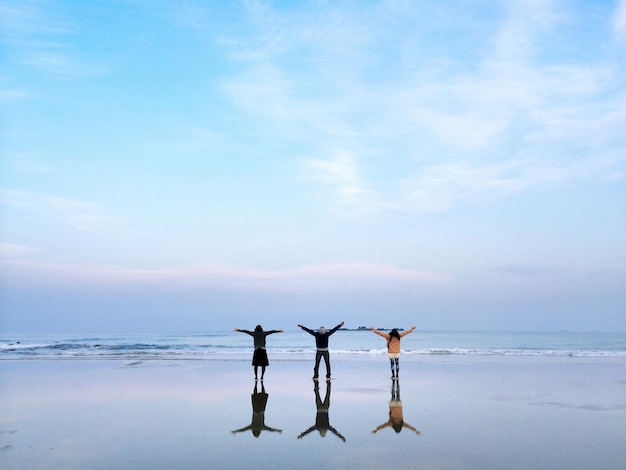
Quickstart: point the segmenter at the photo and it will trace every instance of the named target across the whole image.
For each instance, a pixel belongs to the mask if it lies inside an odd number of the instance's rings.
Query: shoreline
[[[473,362],[480,361],[527,361],[515,357],[544,358],[539,361],[565,362],[571,360],[590,362],[599,362],[594,358],[607,359],[616,362],[626,362],[626,342],[623,335],[601,334],[555,334],[545,333],[528,335],[493,333],[483,334],[429,333],[419,332],[405,337],[402,342],[403,361]],[[108,359],[127,358],[153,360],[165,359],[246,360],[251,356],[253,350],[251,340],[246,336],[231,332],[215,332],[211,334],[181,336],[176,334],[123,336],[102,334],[84,337],[69,335],[38,335],[21,338],[21,342],[7,341],[0,343],[0,359],[80,359],[87,358]],[[333,336],[329,350],[336,360],[348,361],[373,360],[386,355],[386,343],[375,335],[349,331],[339,332]],[[272,336],[268,342],[268,354],[281,361],[305,359],[315,354],[315,344],[308,335],[301,332],[286,333]]]
[[[470,364],[537,364],[558,366],[577,365],[599,366],[603,365],[626,366],[626,357],[622,356],[560,355],[534,355],[460,354],[412,354],[403,352],[401,356],[402,363]],[[135,361],[148,362],[237,362],[250,363],[253,351],[242,353],[221,353],[198,355],[169,355],[87,356],[0,357],[0,363],[48,361],[53,362],[94,361],[131,362]],[[387,363],[387,353],[383,352],[368,354],[343,354],[329,350],[333,362],[360,363]],[[300,363],[314,360],[316,352],[296,353],[278,353],[268,350],[268,356],[271,362],[286,363]]]

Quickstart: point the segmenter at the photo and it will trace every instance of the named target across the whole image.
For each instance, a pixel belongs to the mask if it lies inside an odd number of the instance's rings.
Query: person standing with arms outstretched
[[[262,366],[261,382],[264,378],[265,369],[269,364],[269,362],[266,350],[266,337],[271,334],[282,332],[284,330],[272,330],[264,331],[261,325],[257,325],[254,331],[242,330],[235,327],[234,331],[248,334],[254,338],[254,350],[252,364],[254,367],[255,380],[258,380],[258,367]]]
[[[400,339],[415,330],[417,326],[413,326],[409,329],[400,333],[397,329],[393,328],[389,334],[388,334],[371,327],[369,329],[387,340],[388,356],[390,360],[391,366],[392,378],[399,378],[399,360],[401,351],[400,346]],[[394,364],[395,366],[395,372],[394,369]]]
[[[319,379],[318,378],[319,367],[322,356],[324,359],[327,373],[325,378],[330,379],[331,375],[331,371],[328,347],[328,343],[329,337],[341,327],[345,323],[342,321],[341,323],[329,331],[326,330],[324,326],[322,326],[316,331],[310,329],[300,324],[296,325],[316,338],[316,348],[317,348],[313,380]]]

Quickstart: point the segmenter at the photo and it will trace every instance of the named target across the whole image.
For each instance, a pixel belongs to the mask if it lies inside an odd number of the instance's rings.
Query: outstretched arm
[[[346,441],[345,437],[338,432],[333,426],[329,426],[329,430],[332,432],[344,442]]]
[[[236,332],[240,332],[245,333],[249,335],[253,335],[253,332],[246,330],[238,329],[236,326],[234,330]]]
[[[405,422],[403,424],[403,428],[407,428],[414,432],[418,435],[421,435],[421,432],[417,430],[417,429]]]
[[[240,432],[244,432],[249,430],[252,429],[252,425],[249,425],[249,426],[235,430],[231,431],[231,432],[233,435]]]
[[[333,334],[335,332],[341,327],[345,324],[344,323],[342,320],[342,322],[328,332],[326,333],[329,335]]]
[[[390,426],[391,425],[391,421],[390,420],[383,424],[382,424],[376,428],[376,429],[371,432],[374,433],[378,432],[378,431]]]
[[[271,330],[266,332],[267,335],[277,333],[281,333],[285,331],[282,329],[278,329],[280,330]]]
[[[381,336],[385,338],[388,338],[388,335],[378,330],[373,327],[368,328],[376,334]]]
[[[412,326],[411,328],[405,331],[400,333],[400,336],[403,337],[412,332],[416,329],[416,326]]]
[[[310,334],[314,335],[315,333],[310,329],[306,327],[301,324],[296,325],[299,327]]]
[[[272,428],[268,426],[264,426],[263,429],[271,432],[275,432],[282,433],[282,429],[278,429]]]
[[[308,429],[300,434],[300,435],[296,438],[301,439],[305,436],[317,428],[316,427],[315,424]]]

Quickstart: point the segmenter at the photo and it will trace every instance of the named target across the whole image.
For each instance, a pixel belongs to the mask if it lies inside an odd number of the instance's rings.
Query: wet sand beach
[[[155,361],[111,360],[0,360],[0,467],[5,469],[282,468],[317,469],[321,468],[526,469],[576,468],[581,469],[619,469],[626,460],[623,438],[626,434],[626,366],[618,360],[543,360],[511,358],[462,360],[437,358],[402,359],[398,395],[394,395],[386,357],[333,360],[333,381],[320,381],[317,391],[312,380],[313,357],[296,360],[272,360],[263,383],[255,384],[248,360],[159,360]],[[400,406],[405,425],[399,433],[389,426],[390,406]]]

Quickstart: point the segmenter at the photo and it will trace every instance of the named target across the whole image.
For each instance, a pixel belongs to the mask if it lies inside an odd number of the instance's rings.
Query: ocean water
[[[619,469],[626,459],[623,437],[626,433],[626,347],[624,334],[598,333],[473,333],[416,331],[402,339],[402,380],[391,381],[384,340],[368,331],[339,331],[330,338],[333,381],[312,382],[314,343],[312,336],[298,330],[268,336],[267,344],[271,367],[263,382],[254,382],[251,366],[252,340],[248,335],[227,331],[198,334],[84,335],[36,335],[0,338],[0,397],[3,413],[0,422],[0,469],[124,469],[207,468],[234,469],[285,468],[311,469],[342,468],[377,469],[383,467],[414,469]],[[379,429],[390,420],[390,401],[401,389],[403,423],[414,427],[397,432],[390,427]],[[319,430],[303,435],[323,417],[347,440]],[[265,429],[256,438],[253,427],[268,426],[278,432]]]
[[[180,334],[100,334],[77,335],[57,334],[8,336],[0,336],[0,359],[112,359],[135,360],[179,359],[196,360],[249,360],[253,351],[252,338],[246,334],[230,331]],[[621,333],[557,332],[441,332],[416,330],[402,339],[402,353],[406,360],[432,357],[455,359],[510,357],[583,358],[626,358],[626,334]],[[339,330],[330,339],[330,349],[335,360],[341,360],[377,358],[387,352],[385,340],[369,331]],[[267,349],[271,360],[302,360],[315,352],[314,338],[305,332],[298,330],[274,334],[267,337]]]

